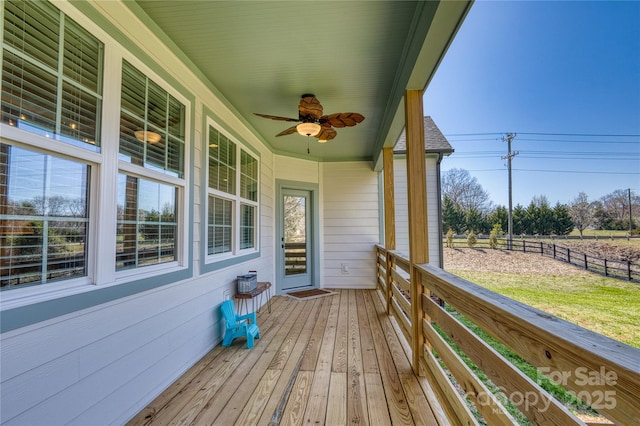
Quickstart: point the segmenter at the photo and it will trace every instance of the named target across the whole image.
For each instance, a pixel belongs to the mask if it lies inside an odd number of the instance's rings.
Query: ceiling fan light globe
[[[161,135],[155,132],[151,131],[138,130],[134,132],[135,137],[141,142],[146,142],[154,144],[154,143],[158,143],[161,139]]]
[[[300,135],[309,137],[310,136],[315,136],[320,133],[321,129],[320,124],[308,122],[304,122],[297,125],[296,129]]]
[[[319,139],[318,142],[321,143],[325,143],[329,141],[324,139],[323,139]]]

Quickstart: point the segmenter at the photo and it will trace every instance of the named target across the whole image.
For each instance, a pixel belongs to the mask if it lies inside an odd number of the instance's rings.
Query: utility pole
[[[632,201],[631,192],[631,188],[629,188],[628,191],[628,196],[629,216],[629,238],[631,237],[632,233],[632,210],[631,199]]]
[[[506,159],[508,168],[508,213],[508,239],[507,243],[509,249],[512,249],[513,234],[513,230],[512,193],[512,158],[519,154],[517,150],[512,152],[511,145],[512,140],[516,137],[516,133],[509,133],[501,139],[507,142],[508,146],[508,155],[501,157],[503,160]]]

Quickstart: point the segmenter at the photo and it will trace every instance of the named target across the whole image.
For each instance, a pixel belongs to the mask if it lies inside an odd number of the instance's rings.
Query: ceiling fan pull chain
[[[308,146],[307,149],[307,153],[310,154],[310,147],[309,138],[307,137]]]

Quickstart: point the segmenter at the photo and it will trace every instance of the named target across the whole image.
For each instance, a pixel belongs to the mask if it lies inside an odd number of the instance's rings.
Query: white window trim
[[[261,162],[260,157],[254,153],[243,143],[229,133],[211,117],[207,117],[204,135],[204,142],[205,151],[203,155],[205,162],[205,174],[203,184],[206,189],[206,199],[202,201],[205,207],[203,220],[205,264],[211,264],[259,252],[260,248],[259,234],[260,224]],[[236,193],[232,194],[209,188],[209,158],[208,149],[209,133],[212,127],[236,144]],[[232,201],[232,251],[216,254],[208,254],[209,246],[209,195]],[[256,201],[251,201],[240,196],[241,174],[241,154],[242,150],[258,162],[257,178],[258,196]],[[247,204],[255,207],[254,228],[254,247],[246,249],[240,249],[240,227],[241,213],[240,204]]]

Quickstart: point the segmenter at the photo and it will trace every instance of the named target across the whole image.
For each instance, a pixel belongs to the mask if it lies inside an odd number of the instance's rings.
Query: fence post
[[[567,248],[567,263],[571,263],[571,259],[570,250],[571,249]]]
[[[632,278],[631,277],[631,261],[627,261],[627,263],[628,271],[627,269],[628,275],[628,279],[630,282]]]
[[[604,268],[605,276],[608,276],[607,261],[606,257],[604,260]]]
[[[541,240],[540,245],[540,254],[543,255],[544,255],[543,243]]]
[[[587,260],[587,254],[584,254],[584,269],[586,270],[588,269]]]
[[[555,260],[556,256],[556,245],[554,242],[553,247],[553,257]]]

